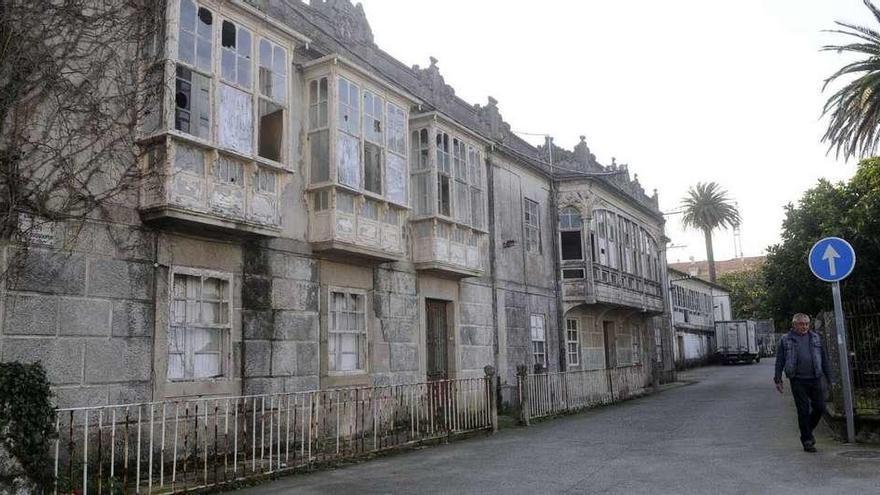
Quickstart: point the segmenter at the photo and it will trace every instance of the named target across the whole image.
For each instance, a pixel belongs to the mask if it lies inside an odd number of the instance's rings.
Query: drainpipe
[[[506,370],[507,366],[501,367],[499,351],[499,335],[498,304],[497,300],[498,294],[496,248],[496,241],[494,185],[494,176],[492,160],[490,158],[490,154],[486,154],[484,166],[487,168],[486,182],[487,200],[488,204],[486,218],[488,223],[489,241],[489,274],[492,286],[492,313],[493,335],[493,352],[496,370]],[[501,373],[496,373],[496,382],[501,383]],[[496,385],[495,394],[500,393],[499,389]],[[499,397],[496,403],[500,405],[502,403]],[[494,152],[494,144],[489,148]]]

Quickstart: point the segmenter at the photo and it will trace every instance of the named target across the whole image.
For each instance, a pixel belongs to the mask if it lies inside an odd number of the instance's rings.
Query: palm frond
[[[684,226],[705,231],[711,231],[717,228],[725,228],[738,226],[741,222],[740,213],[727,194],[716,182],[705,183],[699,182],[689,189],[687,194],[682,200],[682,207],[683,213],[682,222]]]
[[[861,55],[863,59],[844,65],[825,80],[822,88],[823,92],[833,83],[846,76],[854,77],[842,87],[829,96],[823,107],[822,116],[829,117],[828,125],[821,141],[828,144],[828,153],[834,151],[836,157],[842,156],[846,160],[852,157],[861,157],[872,154],[877,150],[880,143],[880,32],[872,28],[843,22],[836,22],[844,30],[830,30],[830,32],[857,39],[855,43],[822,46],[822,50]],[[865,5],[871,12],[876,22],[880,24],[880,9],[869,0],[864,0]]]

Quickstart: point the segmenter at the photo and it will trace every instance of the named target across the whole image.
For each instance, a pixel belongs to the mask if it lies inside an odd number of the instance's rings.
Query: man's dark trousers
[[[801,442],[805,445],[812,445],[815,441],[813,435],[813,431],[819,423],[825,410],[825,404],[823,391],[821,382],[819,378],[807,379],[794,378],[790,380],[792,393],[794,398],[797,411]]]

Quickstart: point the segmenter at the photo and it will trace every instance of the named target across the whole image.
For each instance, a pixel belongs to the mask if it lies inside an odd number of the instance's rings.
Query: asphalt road
[[[698,383],[671,389],[636,400],[532,425],[528,428],[508,428],[493,436],[481,437],[386,457],[347,467],[308,474],[295,475],[241,491],[254,494],[487,493],[755,494],[880,494],[880,459],[852,459],[840,453],[868,448],[837,443],[823,424],[817,432],[818,454],[803,453],[799,442],[794,407],[788,388],[782,397],[772,388],[772,364],[766,360],[756,365],[702,368],[682,376]]]

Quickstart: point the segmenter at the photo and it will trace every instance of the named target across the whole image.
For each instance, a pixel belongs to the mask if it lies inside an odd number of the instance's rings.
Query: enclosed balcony
[[[485,272],[488,255],[488,236],[480,232],[437,219],[426,219],[412,223],[413,241],[413,259],[416,269],[435,272],[442,276],[457,278],[479,276]]]
[[[486,178],[482,147],[486,145],[480,138],[445,120],[440,114],[430,113],[416,116],[410,121],[412,203],[413,209],[410,219],[413,232],[413,258],[416,269],[434,272],[442,276],[459,278],[484,275],[488,264],[488,235],[486,229],[487,196],[485,192]]]
[[[576,304],[580,302],[605,304],[626,307],[659,313],[665,309],[660,281],[659,257],[656,244],[646,230],[630,219],[607,210],[595,210],[589,224],[589,241],[583,236],[584,223],[578,208],[564,205],[559,215],[560,259],[563,298],[566,302]]]
[[[382,261],[401,260],[405,253],[402,231],[408,207],[407,127],[408,109],[414,100],[338,56],[328,56],[306,65],[308,174],[309,216],[309,240],[315,250],[329,255],[342,257],[355,256]]]
[[[199,229],[266,236],[275,236],[280,231],[279,188],[283,172],[234,155],[168,136],[164,141],[149,148],[144,158],[145,163],[140,198],[141,215],[145,221]]]

